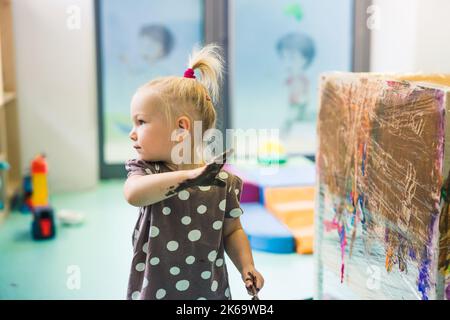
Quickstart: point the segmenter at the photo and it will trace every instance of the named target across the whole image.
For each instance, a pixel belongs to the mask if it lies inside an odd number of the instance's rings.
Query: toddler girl
[[[240,272],[249,293],[255,296],[264,284],[264,279],[255,268],[248,240],[242,228],[239,217],[243,213],[239,203],[242,189],[242,182],[240,178],[222,169],[224,159],[220,156],[210,164],[194,163],[199,150],[193,147],[187,154],[190,159],[181,163],[172,159],[173,147],[193,135],[194,121],[202,121],[202,133],[215,127],[216,115],[213,103],[217,100],[223,69],[223,61],[216,45],[208,45],[200,50],[195,50],[189,59],[189,66],[183,77],[172,76],[155,79],[138,89],[131,102],[131,114],[133,125],[130,137],[137,152],[137,158],[126,162],[128,176],[124,186],[124,196],[130,204],[139,208],[139,217],[133,233],[133,257],[127,295],[127,299],[231,299],[224,253],[225,251]],[[193,70],[199,70],[201,77],[197,80]]]

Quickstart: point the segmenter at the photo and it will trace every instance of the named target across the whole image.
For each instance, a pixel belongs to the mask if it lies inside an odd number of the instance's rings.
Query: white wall
[[[373,0],[373,4],[378,8],[379,28],[372,30],[371,49],[371,71],[380,72],[414,72],[437,73],[450,73],[450,1],[446,0]]]
[[[418,23],[417,34],[418,40],[416,44],[416,63],[417,67],[425,72],[441,72],[450,73],[450,1],[446,0],[421,0],[418,6]]]
[[[49,177],[50,188],[52,192],[86,189],[95,186],[98,180],[98,142],[96,88],[95,33],[93,0],[13,0],[13,6],[16,52],[17,89],[19,109],[22,160],[24,169],[29,168],[29,163],[35,154],[43,151],[48,158],[50,172]],[[67,23],[71,16],[66,11],[73,4],[81,9],[80,29],[71,30]]]

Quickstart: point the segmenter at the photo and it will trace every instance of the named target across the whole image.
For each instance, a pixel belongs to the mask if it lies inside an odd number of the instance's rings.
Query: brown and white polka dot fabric
[[[243,212],[239,204],[242,188],[242,179],[222,169],[216,177],[226,182],[226,187],[212,186],[199,186],[188,188],[169,198],[149,206],[141,207],[139,211],[139,217],[133,232],[133,256],[127,294],[127,299],[219,299],[224,300],[231,299],[231,295],[228,280],[228,274],[224,256],[224,242],[222,229],[225,219],[238,218]],[[128,172],[128,177],[132,175],[145,175],[172,171],[161,162],[151,162],[133,159],[126,162],[125,166]]]

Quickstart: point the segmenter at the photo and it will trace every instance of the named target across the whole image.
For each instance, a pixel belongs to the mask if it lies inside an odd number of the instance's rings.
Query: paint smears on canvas
[[[319,146],[317,158],[318,176],[318,223],[322,225],[318,230],[318,265],[320,292],[339,298],[394,299],[437,299],[438,267],[443,275],[448,269],[448,242],[438,235],[445,233],[448,239],[448,222],[441,213],[445,210],[448,217],[448,207],[441,201],[442,175],[444,156],[445,90],[404,81],[388,80],[378,75],[372,77],[368,74],[330,74],[321,78],[320,109],[318,122]]]

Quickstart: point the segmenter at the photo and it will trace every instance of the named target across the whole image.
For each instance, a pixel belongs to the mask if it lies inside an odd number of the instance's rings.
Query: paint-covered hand
[[[215,178],[225,164],[227,156],[231,155],[232,149],[221,154],[216,157],[208,164],[202,167],[190,170],[188,179],[181,183],[175,191],[176,192],[180,191],[189,187],[196,186],[203,186],[216,185],[222,187],[226,187],[226,182]]]
[[[246,287],[248,294],[252,296],[252,300],[259,300],[258,294],[261,289],[263,288],[264,284],[264,279],[262,275],[252,266],[250,267],[244,268],[241,275]]]

